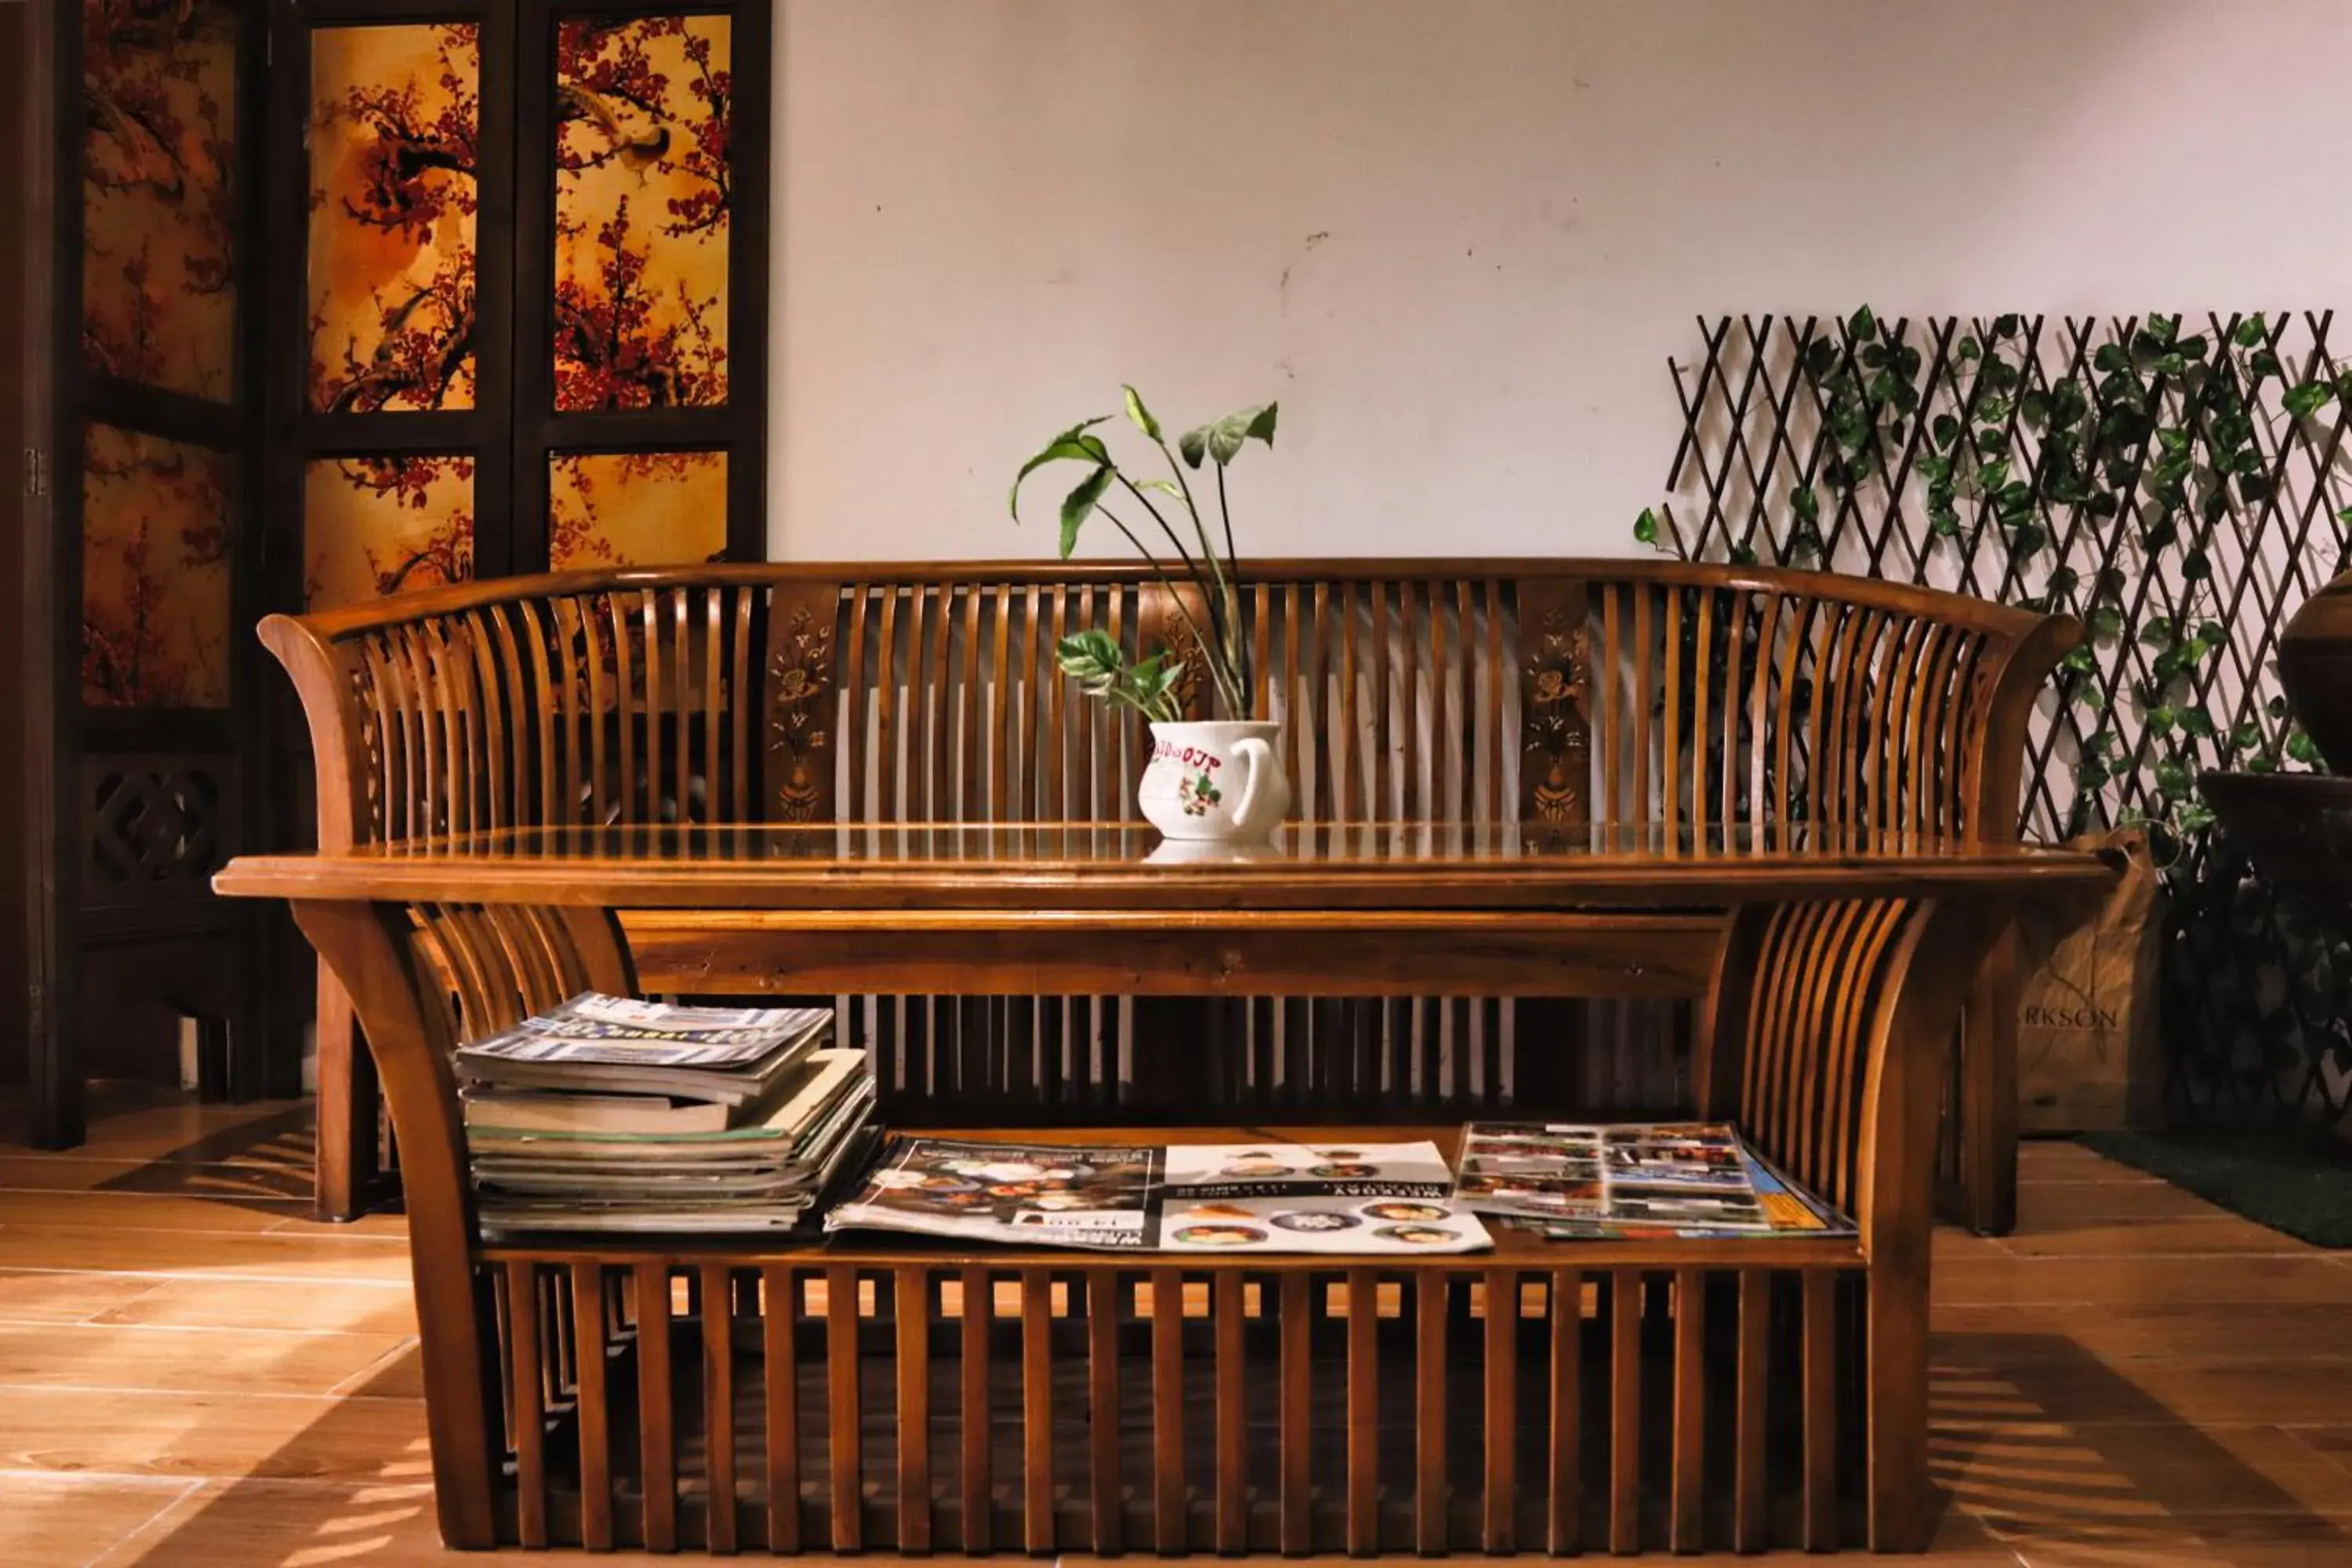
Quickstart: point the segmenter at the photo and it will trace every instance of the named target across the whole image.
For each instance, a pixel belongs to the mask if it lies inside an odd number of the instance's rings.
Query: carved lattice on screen
[[[2331,347],[2328,312],[2090,318],[1982,317],[1879,321],[1864,310],[1849,319],[1773,316],[1701,319],[1697,353],[1668,361],[1685,419],[1654,525],[1658,547],[1690,557],[1816,564],[2071,613],[2093,630],[2041,705],[2029,742],[2023,830],[2049,838],[2149,817],[2177,826],[2163,1005],[2173,1101],[2202,1109],[2289,1109],[2340,1117],[2352,1051],[2343,1017],[2352,948],[2284,912],[2194,795],[2200,769],[2295,767],[2311,754],[2286,715],[2274,668],[2278,630],[2309,594],[2344,567],[2352,508],[2352,383]]]

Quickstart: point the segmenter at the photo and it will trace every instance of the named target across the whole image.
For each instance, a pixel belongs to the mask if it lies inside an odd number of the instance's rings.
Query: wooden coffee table
[[[403,1158],[441,1529],[446,1542],[800,1550],[1476,1551],[1923,1544],[1927,1530],[1926,1313],[1937,1114],[1961,996],[2018,902],[2105,878],[2095,858],[1997,844],[1852,833],[1297,824],[1256,856],[1171,858],[1149,830],[1109,826],[529,828],[235,861],[215,880],[226,895],[283,899],[351,995],[379,1068]],[[588,986],[614,992],[987,996],[1690,996],[1695,1114],[1738,1122],[1770,1158],[1857,1218],[1856,1238],[1546,1244],[1513,1231],[1489,1254],[1423,1260],[1133,1257],[978,1248],[897,1237],[481,1241],[474,1224],[450,1047]],[[1243,1138],[1367,1120],[1318,1098],[1316,1072],[1280,1027],[1137,1040],[1092,1131],[1054,1125],[1034,1137]],[[1451,1136],[1454,1121],[1418,1093],[1421,1039],[1401,1038],[1383,1075],[1379,1136]],[[957,1064],[899,1059],[882,1086],[887,1121],[904,1130],[955,1096]],[[1500,1113],[1557,1120],[1578,1108],[1530,1083]]]

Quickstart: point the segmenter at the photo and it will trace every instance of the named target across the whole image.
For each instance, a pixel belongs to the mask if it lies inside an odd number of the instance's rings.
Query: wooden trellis
[[[2201,769],[2291,767],[2305,751],[2287,717],[2274,670],[2277,633],[2305,597],[2344,567],[2352,511],[2352,382],[2330,349],[2331,312],[2074,319],[2020,316],[1875,320],[1865,310],[1847,319],[1763,315],[1701,319],[1699,355],[1668,360],[1685,419],[1654,525],[1658,547],[1688,557],[1819,565],[2068,611],[2096,633],[2039,709],[2030,739],[2023,830],[2051,839],[2147,816],[2182,826],[2172,867],[2165,1012],[2174,1102],[2200,1110],[2284,1109],[2341,1117],[2352,1055],[2340,988],[2352,951],[2274,910],[2270,891],[2194,800],[2193,779]],[[2159,428],[2198,459],[2220,456],[2218,484],[2191,477],[2166,505]],[[2103,421],[2121,374],[2141,389],[2149,432]],[[2224,413],[2201,390],[2227,377]],[[2087,405],[2090,418],[2059,419],[2070,404]]]

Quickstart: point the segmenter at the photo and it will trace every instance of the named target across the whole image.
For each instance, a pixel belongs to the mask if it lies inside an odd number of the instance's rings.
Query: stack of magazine
[[[1672,1123],[1590,1125],[1471,1123],[1465,1131],[1454,1198],[1466,1208],[1559,1240],[1853,1235],[1853,1223],[1787,1177],[1726,1123]]]
[[[834,1028],[831,1008],[736,1009],[668,1005],[588,993],[457,1052],[471,1168],[482,1231],[491,1237],[538,1231],[692,1232],[793,1229],[839,1169],[870,1145],[875,1088],[861,1051],[826,1048]]]
[[[1360,1256],[1459,1253],[1488,1247],[1492,1239],[1476,1216],[1450,1198],[1454,1176],[1434,1143],[1051,1144],[895,1136],[862,1184],[825,1216],[825,1230],[871,1228],[1024,1245],[1169,1253],[1307,1253]]]

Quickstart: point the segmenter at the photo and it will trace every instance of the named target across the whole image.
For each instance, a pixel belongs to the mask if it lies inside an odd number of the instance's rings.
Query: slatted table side
[[[734,1551],[1307,1552],[1697,1551],[1861,1544],[1871,1529],[1866,1475],[1845,1457],[1868,1417],[1838,1363],[1861,1354],[1848,1322],[1831,1310],[1844,1268],[1622,1266],[1571,1250],[1546,1267],[1479,1259],[1313,1262],[1276,1269],[1080,1257],[1040,1269],[929,1259],[873,1268],[634,1256],[586,1263],[516,1257],[484,1269],[500,1289],[497,1352],[509,1371],[511,1445],[494,1481],[502,1544]],[[546,1301],[586,1289],[602,1309],[555,1331]],[[1237,1371],[1246,1393],[1229,1408],[1213,1393]]]

